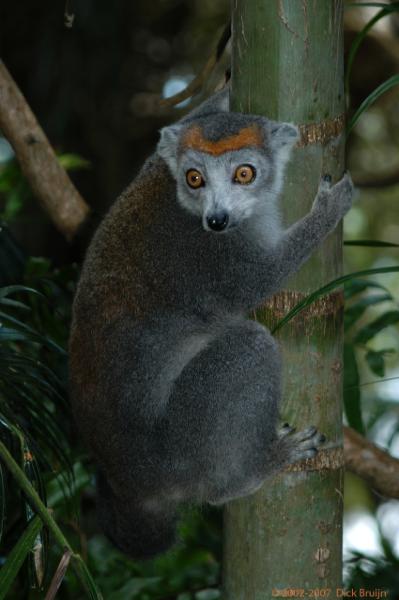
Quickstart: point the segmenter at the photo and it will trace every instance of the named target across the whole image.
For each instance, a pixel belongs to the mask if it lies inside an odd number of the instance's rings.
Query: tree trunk
[[[328,438],[327,444],[316,459],[304,462],[267,481],[257,494],[228,504],[225,510],[224,588],[225,600],[262,600],[291,594],[294,598],[313,589],[318,597],[327,597],[327,588],[333,598],[341,585],[342,563],[342,421],[341,410],[342,388],[342,327],[343,295],[339,292],[320,299],[282,328],[277,334],[284,359],[282,418],[300,429],[315,424]],[[320,2],[305,0],[234,0],[232,18],[233,36],[232,89],[232,110],[262,114],[276,120],[297,123],[302,135],[287,171],[285,191],[281,203],[286,226],[310,210],[322,174],[331,174],[334,181],[342,176],[344,168],[343,0],[324,0]],[[303,296],[340,275],[342,259],[342,235],[339,227],[295,277],[290,279],[281,291],[259,310],[256,317],[270,327],[289,311]]]

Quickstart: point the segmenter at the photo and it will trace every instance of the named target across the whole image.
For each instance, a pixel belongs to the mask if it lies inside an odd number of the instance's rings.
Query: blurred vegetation
[[[174,550],[151,562],[135,563],[116,551],[100,533],[95,518],[94,466],[75,433],[67,398],[67,342],[72,298],[77,281],[79,249],[67,247],[37,207],[15,161],[9,159],[0,167],[0,292],[0,438],[17,467],[14,474],[1,449],[0,486],[0,598],[42,599],[64,554],[63,534],[74,553],[57,597],[72,600],[103,597],[112,600],[209,600],[220,598],[222,511],[208,507],[186,511],[180,528],[181,542]],[[0,6],[1,53],[57,149],[61,148],[60,161],[70,170],[81,192],[100,215],[127,183],[155,144],[159,127],[176,118],[179,108],[161,112],[156,100],[165,83],[176,77],[186,81],[203,65],[204,53],[215,42],[230,9],[227,0],[209,1],[167,0],[154,3],[94,0],[74,3],[75,22],[71,30],[63,27],[63,4],[44,0],[38,4]],[[345,221],[345,238],[359,244],[345,246],[346,273],[380,268],[382,273],[348,279],[345,285],[345,421],[399,457],[399,290],[398,261],[399,126],[397,75],[399,71],[399,3],[391,2],[388,8],[348,7],[346,18],[346,41],[352,69],[348,75],[348,109],[350,118],[364,105],[348,139],[348,162],[355,179],[366,184]],[[345,587],[389,590],[391,600],[399,597],[399,502],[379,497],[359,479],[348,474],[345,491],[347,531],[358,513],[373,529],[377,552],[360,541],[345,562]],[[51,511],[45,528],[35,515],[38,504],[33,502],[34,492]],[[364,36],[375,10],[385,11]],[[369,104],[375,90],[389,80],[382,95]],[[376,240],[391,242],[391,246],[375,245]],[[390,185],[380,185],[388,177]]]
[[[83,556],[104,597],[113,599],[174,597],[184,592],[181,598],[211,599],[219,597],[215,588],[220,580],[221,538],[220,512],[210,508],[188,513],[181,526],[181,545],[172,552],[150,563],[136,565],[118,552],[100,535],[95,521],[94,474],[93,466],[76,438],[67,401],[67,356],[66,351],[71,303],[77,277],[77,265],[53,269],[47,259],[25,257],[4,224],[0,233],[0,262],[14,267],[13,274],[0,290],[0,428],[1,438],[44,503],[52,508],[52,516],[62,527],[73,548]],[[34,538],[34,552],[30,553],[32,541],[25,554],[29,558],[10,588],[10,598],[31,598],[42,597],[40,589],[47,573],[50,578],[63,554],[56,541],[45,529]],[[0,501],[1,561],[7,565],[7,557],[17,543],[34,513],[28,498],[22,495],[5,467],[0,468],[2,485]],[[82,585],[73,571],[68,571],[59,598],[76,599],[85,597]],[[0,569],[0,598],[4,588]]]

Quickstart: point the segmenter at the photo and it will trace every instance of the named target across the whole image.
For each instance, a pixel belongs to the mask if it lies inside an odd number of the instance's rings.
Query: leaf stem
[[[272,335],[299,313],[322,296],[323,296],[340,286],[344,283],[353,279],[364,276],[369,275],[386,273],[399,272],[399,266],[392,266],[390,267],[383,267],[364,270],[344,275],[330,282],[307,296],[293,307],[276,325],[271,331]]]
[[[367,97],[361,104],[352,117],[349,122],[347,126],[346,135],[348,137],[351,131],[358,120],[364,111],[377,100],[380,96],[394,87],[394,86],[399,85],[399,75],[393,75],[374,90]]]
[[[0,456],[5,465],[25,494],[28,500],[42,521],[53,535],[57,543],[63,551],[69,550],[72,555],[72,565],[79,579],[90,597],[92,598],[96,597],[100,600],[102,596],[99,591],[95,588],[95,597],[90,589],[95,584],[91,580],[88,585],[87,577],[89,573],[79,554],[74,552],[70,544],[40,498],[38,494],[27,478],[2,441],[0,439]]]

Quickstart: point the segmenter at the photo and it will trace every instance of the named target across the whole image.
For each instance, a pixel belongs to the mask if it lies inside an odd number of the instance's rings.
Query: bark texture
[[[371,487],[384,496],[392,498],[399,498],[399,460],[391,455],[368,440],[349,427],[344,427],[344,434],[345,465],[347,469],[359,476],[369,483]]]
[[[319,300],[278,331],[284,363],[283,419],[301,429],[314,423],[328,438],[327,444],[317,458],[291,468],[269,481],[253,496],[230,503],[225,510],[224,600],[264,600],[274,597],[292,595],[330,588],[332,597],[341,585],[342,561],[342,499],[343,479],[342,416],[342,328],[343,298],[339,291]],[[342,0],[319,2],[307,0],[234,0],[232,4],[233,53],[232,76],[233,110],[263,114],[275,120],[293,122],[300,127],[301,137],[288,169],[282,207],[286,225],[301,218],[311,207],[321,176],[329,173],[335,181],[340,179],[344,170],[343,10]],[[271,327],[305,295],[340,275],[342,262],[342,235],[339,227],[297,275],[286,284],[285,288],[257,312],[256,318]]]
[[[70,241],[85,221],[89,213],[90,209],[73,184],[65,171],[60,165],[53,149],[22,94],[2,61],[0,59],[0,129],[12,146],[23,172],[39,202],[56,227]]]

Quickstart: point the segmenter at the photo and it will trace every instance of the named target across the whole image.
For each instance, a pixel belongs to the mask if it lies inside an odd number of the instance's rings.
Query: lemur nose
[[[210,229],[214,231],[221,231],[225,229],[228,223],[229,219],[229,217],[227,213],[217,213],[207,217],[207,223]]]

